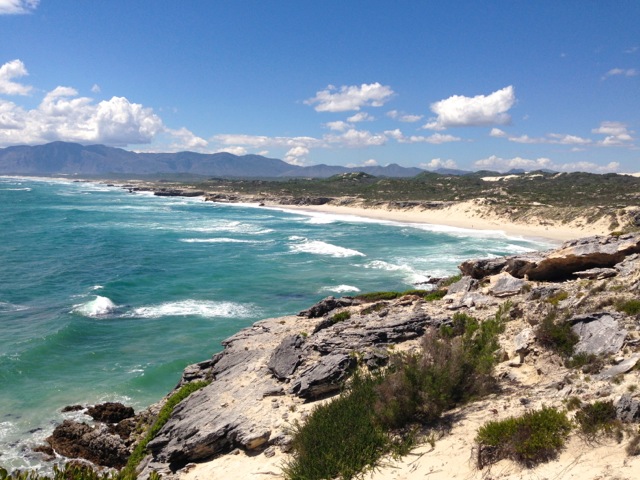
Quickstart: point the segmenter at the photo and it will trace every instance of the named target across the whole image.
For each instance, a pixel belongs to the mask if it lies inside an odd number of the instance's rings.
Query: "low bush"
[[[479,429],[475,440],[477,445],[477,466],[481,469],[502,459],[511,459],[527,467],[532,467],[538,464],[555,458],[564,446],[572,427],[566,413],[550,407],[544,407],[540,410],[527,412],[519,417],[513,417],[499,421],[491,421],[485,424]]]
[[[612,401],[596,401],[593,403],[583,405],[576,413],[575,418],[580,435],[587,441],[593,441],[602,436],[616,436],[621,438],[622,430],[621,423],[616,417],[616,408]]]
[[[620,301],[615,304],[615,308],[620,312],[624,312],[628,315],[635,315],[640,314],[640,300],[633,299],[626,301]]]
[[[565,367],[579,369],[586,374],[594,374],[598,373],[603,369],[605,364],[602,356],[581,352],[574,355],[565,361]]]
[[[350,312],[345,310],[345,311],[340,312],[333,315],[329,318],[329,321],[333,324],[350,319],[351,318],[351,314]]]
[[[556,306],[562,301],[568,298],[568,294],[565,290],[561,290],[556,293],[555,293],[546,299],[547,302],[555,306]]]
[[[438,285],[441,287],[447,287],[461,280],[462,279],[462,275],[460,274],[459,274],[445,278],[444,279],[440,281]]]
[[[308,480],[334,478],[350,479],[367,467],[373,467],[381,456],[391,450],[392,443],[390,437],[375,420],[373,413],[373,404],[375,400],[375,386],[379,381],[378,377],[355,375],[349,388],[340,396],[327,404],[315,407],[303,425],[298,423],[294,424],[292,446],[293,458],[284,465],[283,471],[286,478],[292,480]]]
[[[439,289],[441,290],[435,290],[427,294],[423,297],[425,301],[436,301],[441,299],[447,294],[446,290]]]
[[[67,464],[62,467],[54,466],[52,475],[40,474],[34,471],[17,471],[10,474],[4,469],[0,467],[0,480],[136,480],[136,474],[112,472],[97,472],[88,465],[71,464]],[[161,476],[155,472],[151,472],[148,480],[160,480]]]
[[[640,455],[640,433],[636,433],[631,439],[627,445],[625,449],[627,455],[632,456],[636,456]]]
[[[542,346],[551,350],[566,358],[570,357],[573,353],[574,347],[578,343],[579,339],[578,335],[572,331],[570,323],[564,322],[557,322],[555,313],[551,313],[545,317],[535,330],[536,337]]]

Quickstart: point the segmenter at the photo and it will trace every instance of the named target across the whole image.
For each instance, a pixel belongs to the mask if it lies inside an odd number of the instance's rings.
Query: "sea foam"
[[[97,295],[95,299],[86,303],[74,306],[73,312],[92,318],[105,316],[114,312],[118,308],[109,298]]]
[[[314,240],[303,239],[301,243],[293,244],[289,246],[290,251],[297,253],[307,253],[319,255],[325,255],[339,258],[357,256],[366,256],[365,254],[353,249],[346,248],[320,241]],[[290,240],[298,241],[300,237],[290,237]]]
[[[332,292],[339,293],[356,292],[360,292],[361,290],[357,287],[349,285],[341,284],[342,285],[330,286],[321,287],[320,292]]]
[[[128,317],[151,318],[158,318],[168,316],[199,316],[207,318],[232,318],[245,317],[255,315],[256,311],[255,307],[232,302],[225,302],[185,300],[184,301],[168,302],[156,305],[147,306],[136,308],[124,315]]]

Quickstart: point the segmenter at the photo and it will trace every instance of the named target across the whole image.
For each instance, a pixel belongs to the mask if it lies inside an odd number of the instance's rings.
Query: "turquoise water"
[[[68,404],[122,401],[140,409],[158,400],[176,384],[185,365],[208,358],[221,349],[220,341],[256,320],[294,313],[327,296],[379,290],[405,290],[430,278],[455,274],[460,261],[473,257],[508,254],[549,247],[545,244],[505,236],[499,232],[484,232],[373,221],[351,217],[282,211],[247,205],[220,205],[196,199],[154,197],[148,194],[130,194],[119,188],[90,183],[3,177],[0,186],[0,465],[10,468],[39,465],[40,457],[29,453],[31,446],[45,438],[63,417],[59,410]]]

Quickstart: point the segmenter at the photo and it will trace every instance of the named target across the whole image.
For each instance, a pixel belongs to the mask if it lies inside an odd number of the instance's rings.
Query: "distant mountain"
[[[436,173],[443,175],[455,175],[459,176],[472,174],[474,172],[464,170],[448,168],[439,168],[432,171]]]
[[[228,153],[203,154],[192,152],[164,153],[136,153],[117,148],[100,145],[84,146],[76,143],[55,142],[37,146],[17,146],[0,149],[0,174],[41,175],[66,174],[92,175],[123,174],[186,174],[233,178],[256,178],[301,177],[324,178],[343,173],[354,172],[363,172],[376,176],[399,177],[412,177],[422,172],[420,168],[407,168],[394,164],[383,167],[367,167],[349,168],[340,166],[320,165],[304,167],[289,164],[281,160],[257,155],[238,156]]]

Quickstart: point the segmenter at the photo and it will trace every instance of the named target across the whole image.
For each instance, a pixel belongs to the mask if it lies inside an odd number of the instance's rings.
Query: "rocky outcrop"
[[[309,318],[318,318],[338,308],[354,305],[358,303],[353,297],[342,297],[337,299],[332,296],[329,296],[309,308],[298,313],[299,316],[303,316]]]
[[[108,402],[96,405],[88,408],[87,413],[90,416],[96,421],[106,423],[117,423],[123,420],[134,416],[134,410],[132,407],[128,407],[118,402]]]
[[[595,236],[566,242],[558,249],[545,252],[535,252],[511,256],[500,259],[493,259],[473,260],[465,262],[459,267],[463,274],[479,279],[504,271],[515,277],[538,281],[557,281],[570,278],[578,272],[586,271],[592,269],[602,269],[611,268],[622,261],[629,255],[640,252],[640,234],[636,233],[616,236]]]
[[[599,312],[582,315],[574,316],[567,321],[572,324],[572,330],[579,336],[579,342],[575,345],[574,350],[577,353],[583,353],[595,355],[617,353],[622,347],[627,334],[626,330],[620,328],[619,323],[620,315],[608,312]]]

